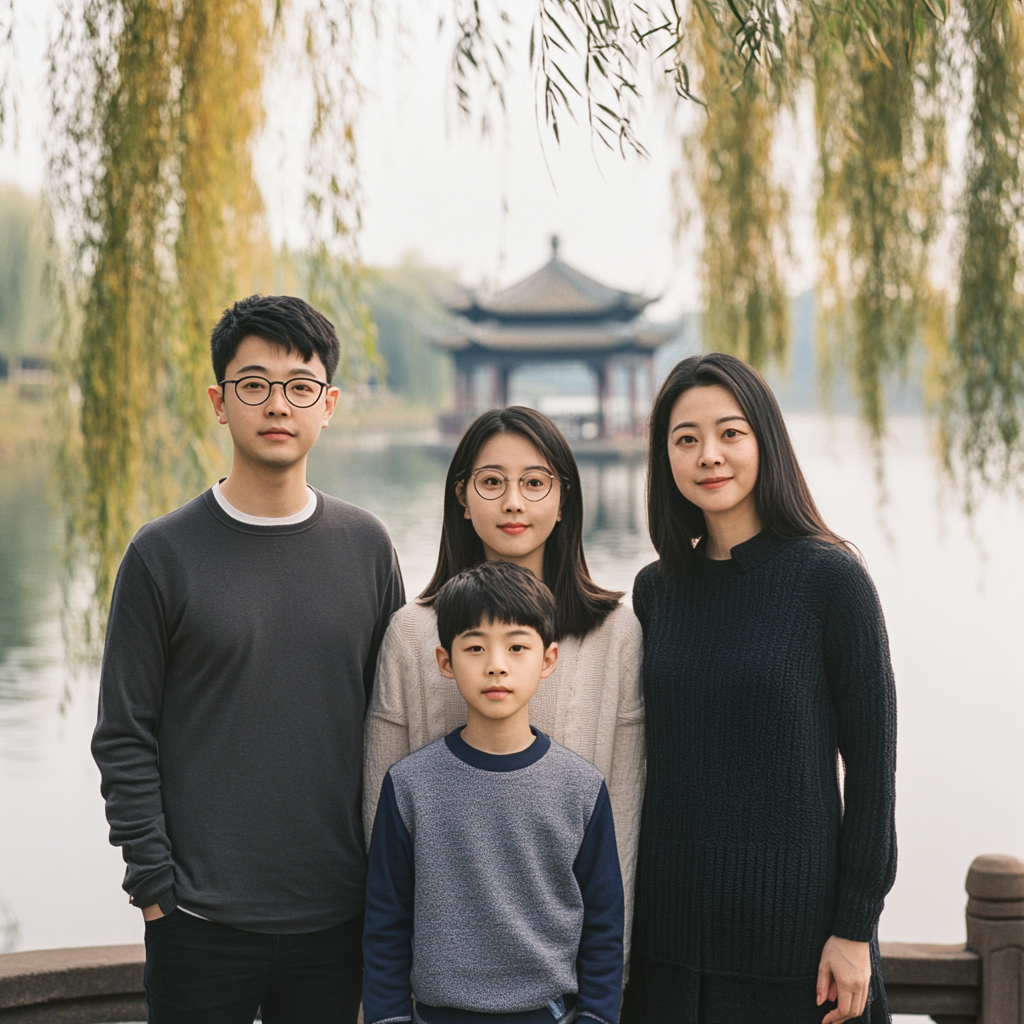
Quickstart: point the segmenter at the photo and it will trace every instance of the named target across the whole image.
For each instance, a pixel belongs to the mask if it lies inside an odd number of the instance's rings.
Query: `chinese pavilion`
[[[558,255],[558,236],[551,238],[552,254],[547,264],[523,281],[493,293],[468,292],[445,304],[459,318],[453,329],[433,334],[434,343],[454,356],[456,379],[456,413],[443,419],[446,433],[460,433],[472,418],[485,409],[508,405],[510,377],[526,364],[584,363],[595,376],[596,416],[583,426],[582,438],[642,434],[654,381],[653,358],[657,348],[675,336],[674,328],[650,323],[643,311],[655,299],[603,285],[566,264]],[[625,395],[613,395],[613,383],[625,377]],[[638,392],[638,376],[643,376],[648,394],[641,398]]]

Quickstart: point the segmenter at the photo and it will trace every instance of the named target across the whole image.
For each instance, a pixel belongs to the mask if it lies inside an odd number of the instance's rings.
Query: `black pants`
[[[816,978],[799,981],[777,981],[702,973],[675,965],[646,960],[635,953],[630,961],[630,975],[621,1016],[621,1024],[819,1024],[837,1003],[816,1004]],[[849,1024],[892,1024],[887,1005],[884,996],[870,1000],[863,1016],[853,1019]]]
[[[149,1024],[252,1024],[258,1008],[265,1024],[356,1024],[362,986],[362,917],[325,931],[293,935],[259,934],[208,922],[177,910],[146,925],[145,985]]]

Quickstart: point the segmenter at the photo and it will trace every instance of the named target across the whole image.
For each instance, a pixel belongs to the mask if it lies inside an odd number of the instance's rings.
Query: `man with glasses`
[[[360,808],[363,722],[380,642],[391,616],[405,601],[395,552],[382,524],[368,512],[309,488],[306,482],[307,455],[334,412],[339,393],[330,383],[341,353],[331,322],[299,298],[251,296],[224,313],[211,338],[216,385],[208,390],[217,418],[230,431],[234,454],[228,476],[185,506],[143,527],[129,545],[118,575],[109,618],[93,753],[101,772],[112,844],[122,847],[127,866],[124,887],[146,921],[146,989],[149,1020],[155,1024],[249,1024],[260,1007],[267,1023],[356,1022],[361,987],[361,940],[365,860]]]

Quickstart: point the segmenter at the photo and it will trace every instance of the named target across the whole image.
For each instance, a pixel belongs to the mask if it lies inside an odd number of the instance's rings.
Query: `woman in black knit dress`
[[[631,974],[623,1011],[623,1024],[881,1024],[890,1020],[879,971],[877,922],[895,874],[895,694],[884,622],[872,581],[849,545],[826,527],[811,498],[774,397],[758,374],[735,357],[712,353],[677,364],[659,393],[652,415],[648,500],[650,533],[661,558],[637,575],[632,599],[644,633],[643,685],[647,719],[648,773],[641,827]]]

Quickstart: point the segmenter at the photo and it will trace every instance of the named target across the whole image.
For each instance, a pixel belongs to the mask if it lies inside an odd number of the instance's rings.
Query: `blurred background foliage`
[[[410,403],[437,409],[446,403],[454,385],[454,374],[450,358],[429,343],[428,332],[447,325],[452,318],[440,303],[443,297],[453,293],[457,284],[454,275],[409,259],[396,267],[368,271],[363,293],[376,327],[376,346],[387,373],[382,379],[390,390],[401,395]]]
[[[45,309],[43,288],[46,251],[39,199],[13,186],[0,187],[0,260],[0,357],[5,376],[13,361],[25,358],[38,359],[46,356],[48,345],[47,314]]]
[[[980,491],[1011,488],[1020,493],[1024,458],[1024,341],[1020,268],[1024,91],[1024,8],[1019,0],[850,0],[844,3],[692,0],[689,19],[673,44],[671,73],[679,91],[707,105],[685,132],[683,190],[695,183],[703,234],[707,345],[737,353],[764,369],[788,360],[786,183],[780,180],[776,153],[807,94],[813,95],[817,149],[818,364],[824,391],[837,373],[849,380],[878,451],[885,433],[886,395],[893,379],[917,377],[935,419],[942,461],[969,509]],[[969,122],[964,164],[950,166],[950,120],[963,110]]]
[[[636,110],[668,91],[680,111],[681,159],[676,188],[702,238],[703,345],[734,352],[776,375],[792,361],[792,199],[778,153],[791,142],[801,111],[812,110],[816,156],[817,366],[824,391],[835,377],[847,382],[876,445],[881,445],[893,379],[913,382],[933,413],[944,466],[969,506],[984,489],[1019,488],[1024,459],[1024,286],[1020,266],[1024,204],[1024,7],[1021,0],[662,0],[535,0],[528,54],[513,53],[505,0],[439,0],[454,41],[451,68],[456,107],[485,126],[518,61],[530,61],[541,115],[556,138],[581,111],[594,139],[614,150],[644,152],[634,126]],[[443,273],[413,263],[373,272],[359,263],[358,52],[383,32],[373,0],[63,0],[50,45],[49,172],[42,203],[7,189],[0,196],[5,244],[0,259],[0,356],[15,360],[48,351],[59,373],[60,478],[66,507],[69,568],[80,570],[94,607],[104,608],[121,552],[136,528],[205,484],[224,462],[212,440],[205,400],[208,331],[228,297],[274,289],[303,294],[334,318],[345,345],[341,377],[351,388],[383,384],[417,404],[435,404],[447,391],[449,369],[425,342],[425,331],[445,317],[436,296],[452,285]],[[253,145],[262,130],[268,70],[285,52],[294,55],[313,96],[303,189],[309,242],[303,253],[274,252],[252,166]],[[14,0],[0,1],[0,134],[11,131],[10,57],[16,45]],[[963,162],[949,163],[951,120],[962,113],[968,124]]]

